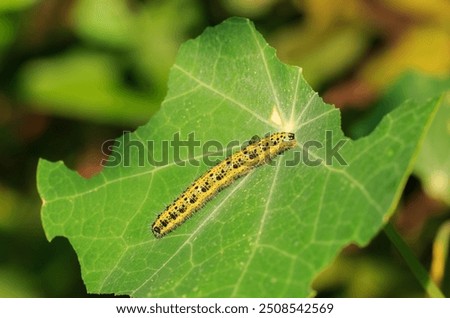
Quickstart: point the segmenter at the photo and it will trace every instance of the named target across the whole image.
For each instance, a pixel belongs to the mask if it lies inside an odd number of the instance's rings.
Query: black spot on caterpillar
[[[257,136],[252,137],[247,146],[240,151],[235,153],[207,171],[195,181],[157,217],[151,228],[153,233],[156,238],[160,238],[172,231],[183,223],[197,211],[200,209],[220,191],[231,184],[235,180],[247,174],[254,168],[264,164],[285,151],[291,149],[296,145],[295,134],[286,132],[276,132],[278,133],[268,134],[261,139]]]

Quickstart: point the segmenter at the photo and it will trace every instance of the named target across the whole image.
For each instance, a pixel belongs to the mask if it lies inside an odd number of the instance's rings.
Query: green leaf
[[[417,163],[414,169],[414,173],[419,176],[423,183],[425,191],[433,198],[440,200],[450,206],[450,116],[450,89],[443,96],[440,101],[441,105],[426,137],[421,150],[418,156]]]
[[[310,285],[315,276],[332,261],[342,248],[352,242],[364,245],[378,232],[395,207],[412,166],[415,153],[437,108],[435,100],[422,104],[406,103],[387,116],[370,136],[354,141],[346,139],[341,130],[339,110],[324,103],[303,79],[301,69],[283,64],[248,20],[233,17],[215,28],[209,28],[199,37],[184,44],[171,71],[168,94],[159,112],[145,125],[119,138],[108,166],[98,175],[88,180],[82,178],[59,162],[40,161],[37,175],[39,192],[43,201],[42,222],[48,239],[63,235],[69,239],[79,257],[83,278],[89,292],[126,294],[138,297],[229,297],[294,297],[311,295]],[[192,218],[172,233],[158,240],[150,233],[150,226],[158,214],[192,182],[209,167],[203,159],[199,167],[188,163],[189,150],[182,148],[179,162],[173,149],[163,150],[162,141],[171,141],[176,133],[185,141],[192,132],[201,145],[212,140],[224,145],[233,140],[243,142],[256,134],[261,135],[270,131],[295,131],[299,146],[236,182],[220,193]],[[142,158],[151,150],[157,160],[165,153],[169,159],[168,165],[154,166]],[[331,158],[325,146],[335,145],[342,140],[347,141],[338,152],[346,162]],[[294,166],[286,165],[304,150],[309,157]],[[196,146],[192,155],[201,160],[207,151]],[[323,159],[320,165],[306,164],[307,160]],[[121,166],[113,167],[120,160]]]
[[[21,98],[37,111],[69,117],[80,118],[100,122],[125,124],[144,122],[143,117],[148,116],[157,110],[158,105],[146,95],[125,86],[113,58],[107,55],[99,53],[94,53],[84,50],[74,50],[63,55],[53,58],[37,60],[27,64],[21,69],[19,76],[19,89]]]
[[[407,99],[410,99],[417,103],[425,103],[431,98],[437,98],[443,93],[449,90],[450,84],[450,78],[440,78],[434,77],[415,71],[407,71],[398,78],[393,85],[389,87],[381,98],[371,109],[364,118],[355,123],[351,128],[350,134],[353,138],[357,138],[366,135],[374,129],[385,115],[396,108]]]
[[[17,11],[25,9],[29,7],[37,2],[37,0],[4,0],[0,2],[0,13],[10,12],[13,11]]]
[[[76,4],[73,16],[75,24],[76,30],[82,37],[111,46],[125,49],[136,44],[134,39],[132,30],[135,25],[134,17],[130,9],[125,2],[118,0],[79,0]],[[98,15],[101,11],[101,16]]]
[[[431,125],[420,152],[413,172],[422,180],[425,191],[432,197],[445,202],[450,206],[450,127],[449,123],[450,113],[450,77],[444,78],[439,78],[433,77],[417,72],[410,71],[402,75],[365,117],[354,125],[351,130],[351,135],[357,137],[368,134],[379,122],[383,116],[394,109],[404,100],[410,99],[417,103],[426,103],[431,97],[440,98],[439,102],[440,106],[438,111]]]

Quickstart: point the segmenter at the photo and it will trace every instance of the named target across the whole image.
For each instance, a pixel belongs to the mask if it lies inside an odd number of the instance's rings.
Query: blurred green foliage
[[[99,170],[102,142],[144,123],[157,111],[166,91],[167,77],[180,43],[198,35],[206,26],[217,24],[229,16],[240,15],[253,19],[258,29],[278,51],[279,57],[285,62],[302,66],[306,78],[327,101],[342,108],[344,123],[353,125],[402,73],[412,68],[433,76],[450,76],[450,3],[446,0],[389,0],[375,1],[353,0],[260,0],[230,1],[170,0],[166,1],[134,0],[1,0],[0,8],[0,296],[85,296],[76,258],[68,243],[63,238],[50,244],[46,242],[39,219],[40,203],[36,192],[35,179],[37,159],[61,160],[87,178]],[[325,283],[326,272],[320,279],[319,295],[338,296],[421,296],[420,289],[384,237],[380,235],[369,247],[363,250],[348,248],[330,269],[333,273]],[[398,227],[426,267],[435,260],[431,249],[437,231],[448,218],[448,206],[423,194],[420,179],[411,178],[396,216]],[[358,267],[358,277],[352,274]]]

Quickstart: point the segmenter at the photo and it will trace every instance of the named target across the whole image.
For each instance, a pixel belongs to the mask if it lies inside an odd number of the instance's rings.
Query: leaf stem
[[[433,281],[430,277],[428,273],[422,265],[418,260],[409,247],[395,229],[391,223],[387,223],[384,229],[384,231],[390,240],[394,245],[397,249],[409,267],[412,272],[418,280],[430,297],[437,298],[443,298],[445,297],[442,292]]]

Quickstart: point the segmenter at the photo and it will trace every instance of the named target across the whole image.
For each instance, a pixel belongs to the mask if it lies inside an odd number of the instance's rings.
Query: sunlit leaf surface
[[[436,108],[436,101],[418,105],[406,103],[385,117],[372,134],[355,142],[347,139],[340,130],[340,112],[332,106],[325,104],[303,79],[301,69],[283,64],[248,20],[234,18],[207,30],[199,37],[183,45],[171,72],[168,94],[159,112],[145,125],[117,140],[119,150],[100,174],[88,180],[82,178],[59,162],[40,161],[38,169],[38,188],[43,201],[42,219],[48,240],[58,236],[67,236],[78,256],[88,292],[126,294],[138,297],[245,297],[294,297],[311,295],[310,284],[317,273],[330,263],[343,247],[353,242],[364,246],[378,232],[394,209],[412,166],[414,155]],[[165,151],[161,141],[172,140],[178,132],[181,140],[187,140],[191,132],[202,146],[213,140],[225,145],[234,140],[241,143],[255,135],[263,135],[270,131],[290,131],[296,134],[298,147],[275,159],[273,163],[258,168],[220,193],[193,217],[175,231],[158,241],[150,231],[150,226],[158,214],[209,166],[205,161],[205,152],[217,150],[196,147],[191,155],[200,161],[200,165],[189,164],[189,150],[180,151],[181,166],[172,147]],[[162,166],[151,165],[146,159],[149,149],[157,160],[167,155],[168,163]],[[226,155],[224,150],[216,159],[223,159]],[[121,156],[121,165],[113,167]]]

